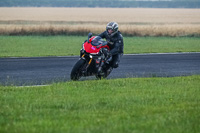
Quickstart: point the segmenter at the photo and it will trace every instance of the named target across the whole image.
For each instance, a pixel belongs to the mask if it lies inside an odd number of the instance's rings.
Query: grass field
[[[76,82],[56,83],[49,86],[31,87],[0,86],[0,133],[8,132],[11,133],[36,133],[40,132],[47,133],[64,133],[68,132],[73,133],[108,133],[112,132],[117,133],[153,133],[157,132],[168,133],[196,133],[200,131],[200,108],[199,97],[200,75],[193,75],[195,76],[166,78],[133,78],[104,80],[82,81]],[[125,35],[124,40],[124,48],[125,54],[138,53],[196,52],[200,52],[200,9],[143,9],[93,8],[0,8],[0,57],[27,57],[50,56],[58,56],[79,55],[79,51],[83,42],[87,39],[87,33],[91,32],[98,34],[105,30],[106,24],[110,21],[117,21],[120,26],[120,31]],[[64,35],[62,36],[8,36],[10,35]],[[129,36],[150,36],[148,37],[127,37]],[[68,36],[70,35],[85,35],[83,36]],[[164,37],[150,37],[152,36],[166,36]]]
[[[102,80],[71,82],[53,84],[49,86],[39,87],[16,87],[8,86],[6,87],[0,86],[0,109],[0,132],[19,133],[36,133],[40,132],[47,133],[64,133],[68,132],[85,133],[85,132],[92,133],[108,133],[112,132],[119,133],[153,133],[157,132],[168,133],[197,133],[200,129],[200,102],[199,104],[200,97],[199,92],[200,80],[200,76],[189,76],[187,77],[159,78],[141,78]]]
[[[87,36],[0,36],[1,43],[0,44],[0,57],[28,57],[51,56],[62,56],[75,55],[79,55],[79,52],[82,47],[82,43],[87,39]],[[124,37],[124,50],[125,54],[138,53],[157,53],[180,52],[200,52],[200,38],[194,37],[178,37],[174,38],[170,37]]]
[[[200,9],[166,9],[158,8],[160,9],[148,8],[0,8],[0,35],[39,35],[44,34],[49,35],[64,35],[75,35],[73,34],[86,35],[88,32],[99,33],[106,29],[105,28],[106,24],[111,21],[115,21],[119,23],[119,27],[120,31],[129,36],[196,36],[200,37]]]

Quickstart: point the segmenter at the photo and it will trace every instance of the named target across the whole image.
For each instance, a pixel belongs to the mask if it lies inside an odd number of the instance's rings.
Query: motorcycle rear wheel
[[[80,79],[82,75],[82,74],[81,70],[84,65],[86,61],[82,59],[81,59],[78,61],[77,62],[74,66],[71,72],[70,76],[71,80],[74,80],[75,81]]]

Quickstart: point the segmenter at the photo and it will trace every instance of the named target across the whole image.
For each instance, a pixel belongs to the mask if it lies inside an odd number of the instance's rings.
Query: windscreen
[[[91,44],[94,46],[97,46],[103,43],[103,39],[99,36],[97,36],[92,40]]]

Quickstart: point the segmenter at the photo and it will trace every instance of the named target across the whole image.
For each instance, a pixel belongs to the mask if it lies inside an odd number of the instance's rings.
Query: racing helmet
[[[118,24],[115,22],[109,22],[106,27],[107,34],[111,36],[111,37],[115,35],[118,31]],[[110,35],[108,31],[108,30],[111,29],[113,31]]]

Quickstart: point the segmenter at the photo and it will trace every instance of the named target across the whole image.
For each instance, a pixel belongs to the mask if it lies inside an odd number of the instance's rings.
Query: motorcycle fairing
[[[105,40],[104,43],[99,36],[99,39],[97,35],[96,38],[94,35],[91,39],[90,37],[89,43],[88,41],[85,41],[85,43],[83,45],[84,50],[88,53],[93,54],[98,54],[101,48],[108,48],[108,49],[110,48],[106,45],[104,45]]]
[[[98,54],[101,48],[97,48],[97,46],[93,46],[91,43],[85,42],[83,45],[84,50],[88,53],[93,54]]]

